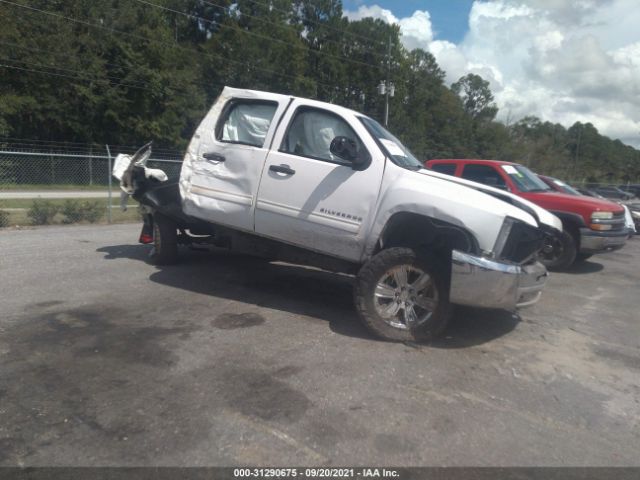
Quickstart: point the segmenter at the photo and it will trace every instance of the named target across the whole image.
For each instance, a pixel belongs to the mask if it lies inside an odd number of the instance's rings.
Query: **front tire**
[[[356,305],[361,321],[375,335],[386,340],[397,341],[426,341],[435,337],[443,331],[448,322],[451,311],[445,274],[423,255],[419,255],[414,249],[393,247],[382,251],[369,260],[358,273],[354,292]]]
[[[539,255],[539,260],[547,269],[555,271],[566,269],[573,264],[576,259],[577,253],[577,248],[576,241],[569,231],[564,230],[559,234],[545,240],[545,245]]]
[[[178,259],[178,228],[176,223],[169,218],[159,213],[155,213],[153,225],[153,249],[150,255],[151,262],[157,265],[168,265],[176,263]]]

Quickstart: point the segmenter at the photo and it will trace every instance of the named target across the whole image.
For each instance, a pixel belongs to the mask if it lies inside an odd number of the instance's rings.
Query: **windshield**
[[[569,185],[557,179],[553,179],[552,181],[564,192],[573,195],[582,195],[581,193]]]
[[[367,117],[359,117],[361,121],[370,134],[375,138],[385,154],[395,162],[399,166],[413,170],[424,168],[423,164],[394,136],[390,133],[376,121]]]
[[[551,190],[551,188],[527,168],[520,165],[502,165],[502,169],[508,174],[511,179],[516,185],[518,189],[523,192],[538,192]]]

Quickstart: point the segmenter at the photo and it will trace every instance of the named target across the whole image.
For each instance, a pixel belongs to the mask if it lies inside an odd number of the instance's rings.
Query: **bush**
[[[80,202],[76,200],[66,200],[63,205],[61,211],[62,215],[64,215],[63,223],[69,224],[72,223],[76,223],[82,220],[82,211]]]
[[[63,223],[75,223],[83,221],[87,221],[90,223],[94,223],[100,220],[104,214],[104,208],[100,202],[92,201],[88,201],[66,200],[61,211],[65,218],[64,218]]]
[[[10,216],[9,212],[2,210],[0,210],[0,228],[9,226],[9,216]]]
[[[105,212],[105,207],[100,202],[94,201],[86,201],[82,203],[82,213],[83,219],[91,223],[95,223],[100,220],[103,216]]]
[[[59,207],[47,200],[36,199],[26,214],[30,218],[33,225],[44,225],[51,224],[55,215],[59,212]]]

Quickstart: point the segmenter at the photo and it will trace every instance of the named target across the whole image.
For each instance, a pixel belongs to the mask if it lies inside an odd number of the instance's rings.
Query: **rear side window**
[[[468,164],[463,167],[462,178],[486,185],[498,188],[506,189],[506,182],[494,168],[486,165],[474,164]]]
[[[435,164],[431,166],[431,170],[435,171],[436,172],[445,174],[450,175],[454,175],[456,170],[456,165],[454,164]]]
[[[216,130],[216,140],[224,142],[244,144],[259,147],[263,146],[269,128],[278,106],[276,102],[233,100],[227,104],[217,125]]]

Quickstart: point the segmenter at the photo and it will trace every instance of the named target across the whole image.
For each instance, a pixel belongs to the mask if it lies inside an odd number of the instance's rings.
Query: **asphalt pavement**
[[[158,269],[146,262],[148,247],[136,244],[139,225],[53,227],[0,231],[0,465],[42,466],[285,465],[636,466],[640,464],[640,330],[638,310],[640,239],[633,239],[623,250],[595,257],[569,273],[552,274],[540,303],[515,315],[507,312],[458,309],[445,336],[429,345],[396,344],[375,340],[360,326],[352,303],[351,277],[219,252],[182,251],[182,264]]]

